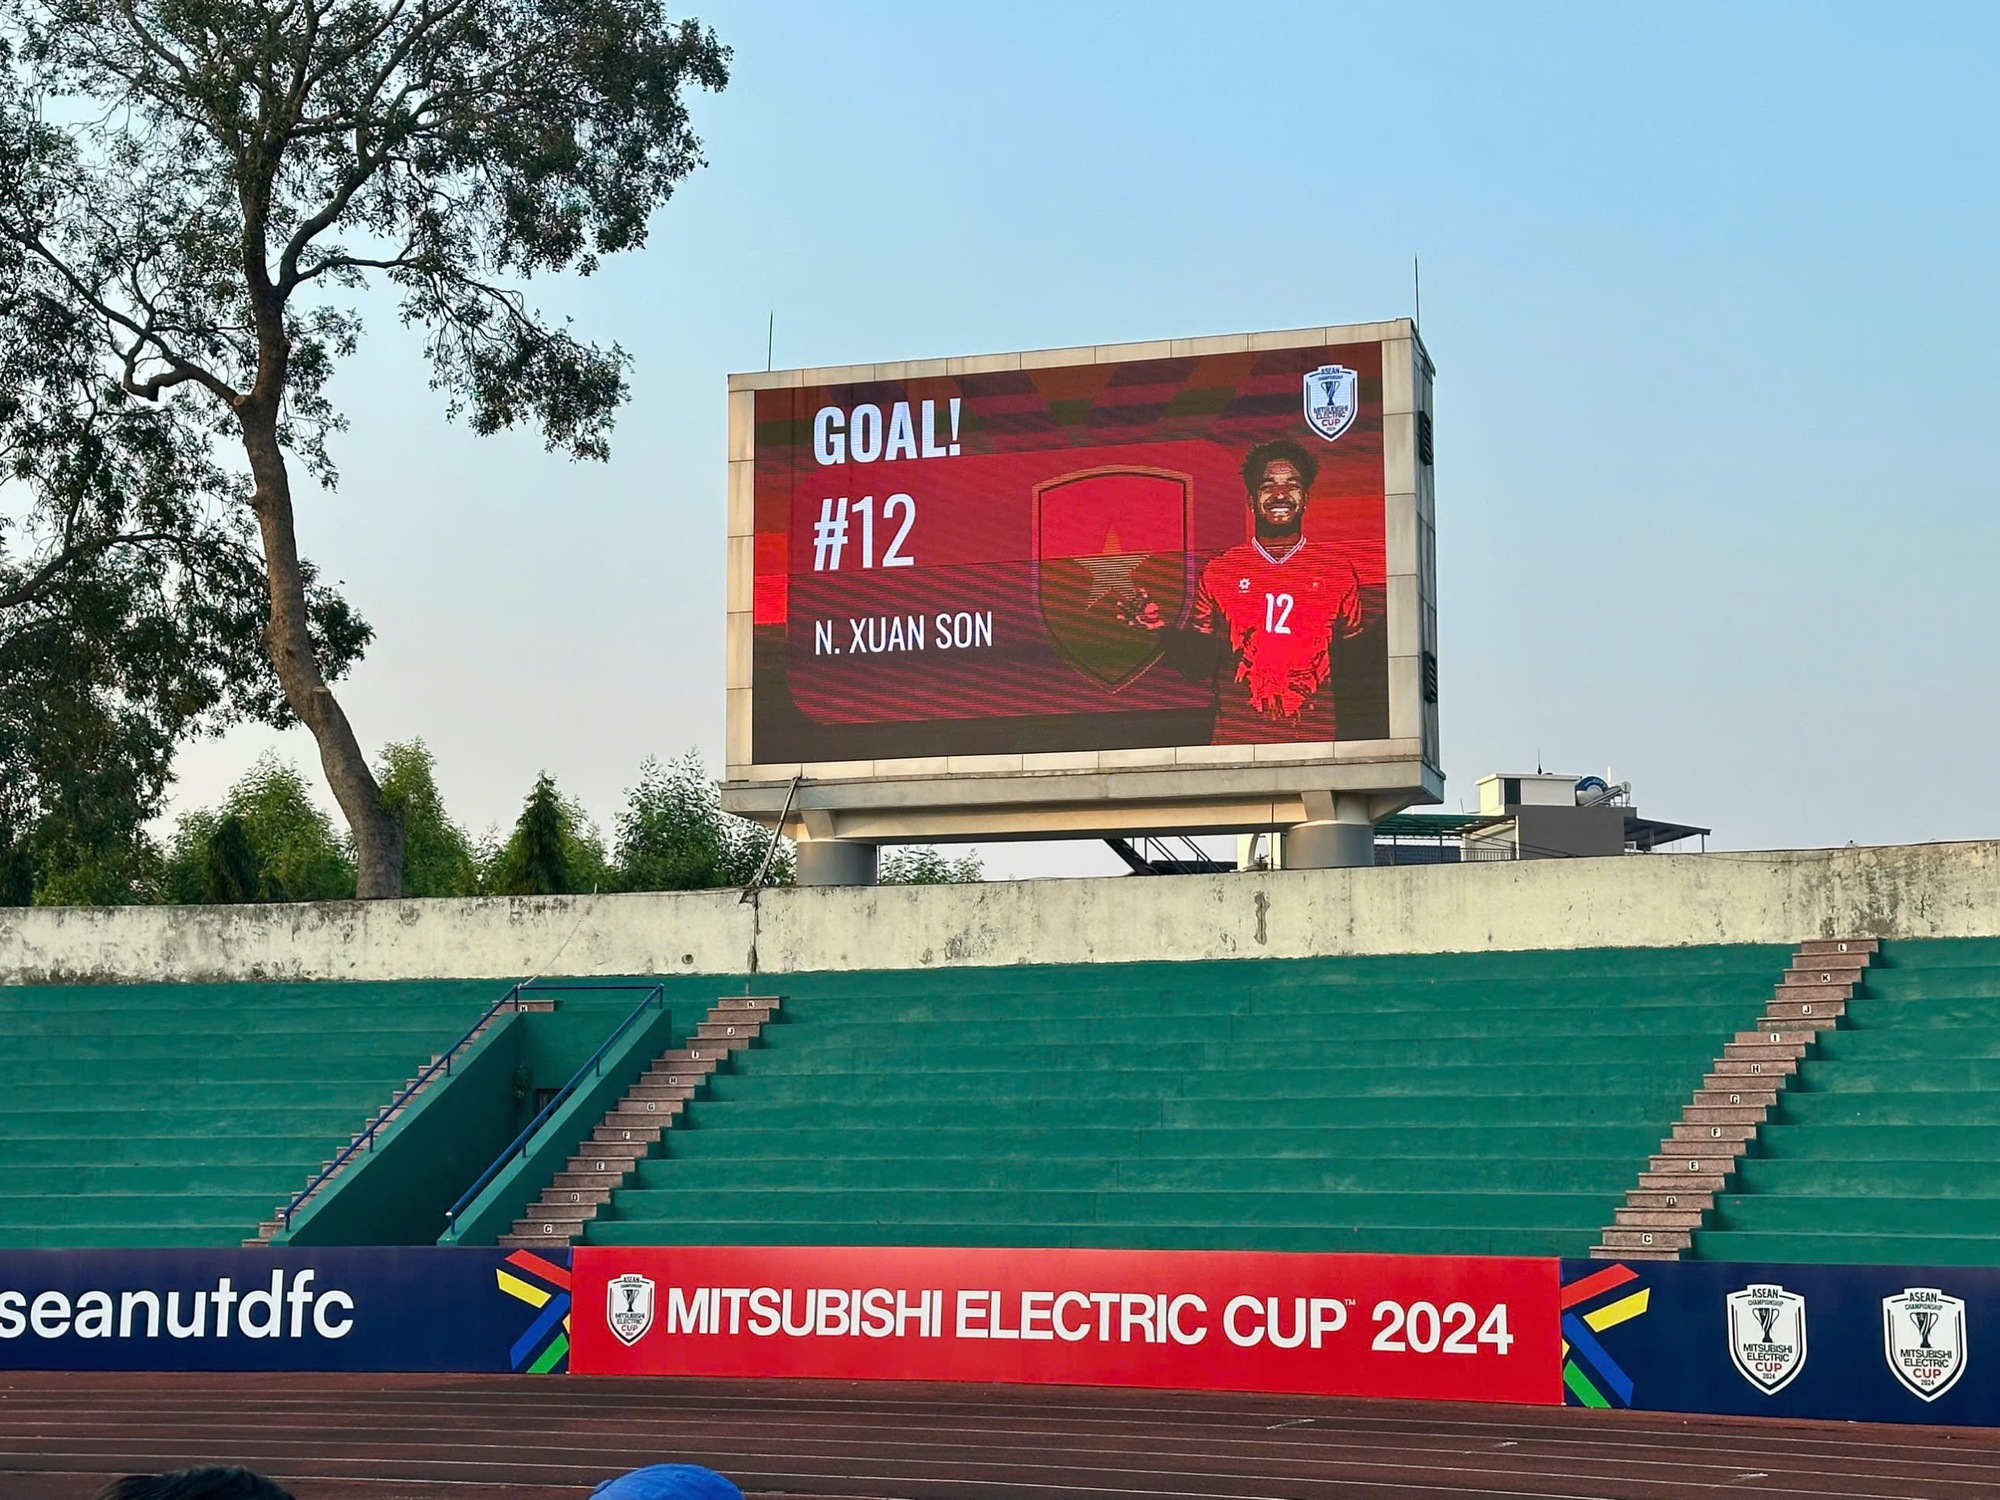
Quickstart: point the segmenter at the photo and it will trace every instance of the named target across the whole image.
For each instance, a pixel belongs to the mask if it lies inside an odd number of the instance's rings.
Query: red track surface
[[[1540,1497],[1544,1500],[1672,1500],[1723,1493],[1861,1500],[1981,1500],[2000,1495],[2000,1432],[1679,1418],[1570,1410],[1050,1388],[435,1376],[96,1376],[0,1375],[0,1495],[6,1500],[83,1500],[110,1477],[204,1462],[241,1462],[282,1480],[300,1500],[571,1500],[621,1470],[663,1460],[706,1463],[733,1476],[751,1496],[907,1497],[911,1500],[986,1500],[990,1497],[1228,1497],[1232,1500],[1421,1500],[1431,1497]]]

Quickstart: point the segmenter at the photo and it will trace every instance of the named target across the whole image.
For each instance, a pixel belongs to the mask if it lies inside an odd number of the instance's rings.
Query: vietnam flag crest
[[[1161,655],[1161,635],[1132,623],[1131,617],[1149,601],[1168,625],[1178,624],[1189,600],[1188,555],[1192,532],[1193,480],[1188,474],[1153,468],[1111,465],[1065,474],[1034,485],[1032,529],[1036,602],[1054,648],[1073,668],[1108,690],[1116,691],[1140,677]]]

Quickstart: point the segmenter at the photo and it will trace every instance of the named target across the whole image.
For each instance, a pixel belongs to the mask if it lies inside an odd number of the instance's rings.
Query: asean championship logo
[[[1788,1385],[1805,1365],[1807,1354],[1806,1308],[1803,1296],[1776,1285],[1752,1285],[1726,1296],[1729,1348],[1732,1361],[1743,1376],[1762,1393],[1771,1396]]]
[[[655,1282],[641,1275],[627,1274],[611,1279],[607,1285],[606,1319],[611,1332],[626,1346],[634,1345],[652,1325],[655,1305]]]
[[[1885,1355],[1890,1368],[1903,1385],[1924,1401],[1934,1401],[1952,1388],[1964,1371],[1968,1356],[1965,1302],[1934,1288],[1913,1288],[1883,1299]]]
[[[1327,441],[1334,441],[1344,434],[1354,422],[1359,408],[1358,373],[1348,367],[1330,364],[1319,367],[1304,376],[1304,416],[1314,432]]]

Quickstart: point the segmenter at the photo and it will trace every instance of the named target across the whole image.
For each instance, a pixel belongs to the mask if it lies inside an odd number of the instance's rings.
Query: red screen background
[[[1240,466],[1249,447],[1281,436],[1302,444],[1320,463],[1304,519],[1307,539],[1338,543],[1361,581],[1364,630],[1339,648],[1328,689],[1337,695],[1342,739],[1386,736],[1386,647],[1382,628],[1384,500],[1380,345],[1362,344],[759,391],[755,395],[752,760],[768,763],[1207,744],[1217,705],[1213,682],[1190,680],[1163,659],[1144,661],[1145,638],[1122,630],[1107,598],[1087,617],[1061,603],[1089,596],[1088,579],[1068,557],[1105,548],[1145,558],[1130,581],[1178,619],[1204,562],[1252,534]],[[960,402],[956,456],[819,464],[812,429],[819,410],[908,402],[922,438],[921,402],[935,402],[937,440],[950,438],[946,415],[954,397]],[[1153,471],[1188,490],[1184,513],[1129,507],[1112,535],[1098,529],[1089,503],[1050,507],[1038,529],[1036,487],[1093,469]],[[1357,371],[1359,406],[1351,427],[1329,443],[1304,420],[1304,375],[1326,363]],[[850,522],[838,570],[815,538],[829,498],[843,503]],[[971,649],[938,646],[938,615],[991,620]],[[894,494],[909,495],[915,512],[901,549],[911,566],[880,566],[904,516],[882,511]],[[852,504],[873,496],[875,567],[861,567],[861,524]],[[924,639],[887,637],[886,621],[923,621]],[[867,623],[872,651],[854,640],[854,621]]]

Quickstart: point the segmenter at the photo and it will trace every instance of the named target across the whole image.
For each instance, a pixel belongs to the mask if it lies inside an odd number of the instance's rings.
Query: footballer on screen
[[[1164,635],[1165,658],[1191,680],[1213,683],[1215,694],[1214,744],[1257,743],[1273,740],[1328,741],[1336,738],[1336,707],[1329,683],[1334,643],[1360,633],[1363,621],[1360,577],[1343,549],[1332,542],[1307,540],[1303,523],[1319,462],[1297,442],[1280,438],[1250,448],[1241,470],[1254,528],[1251,538],[1218,554],[1204,566],[1186,624],[1175,626],[1143,591],[1121,615],[1130,626]]]

